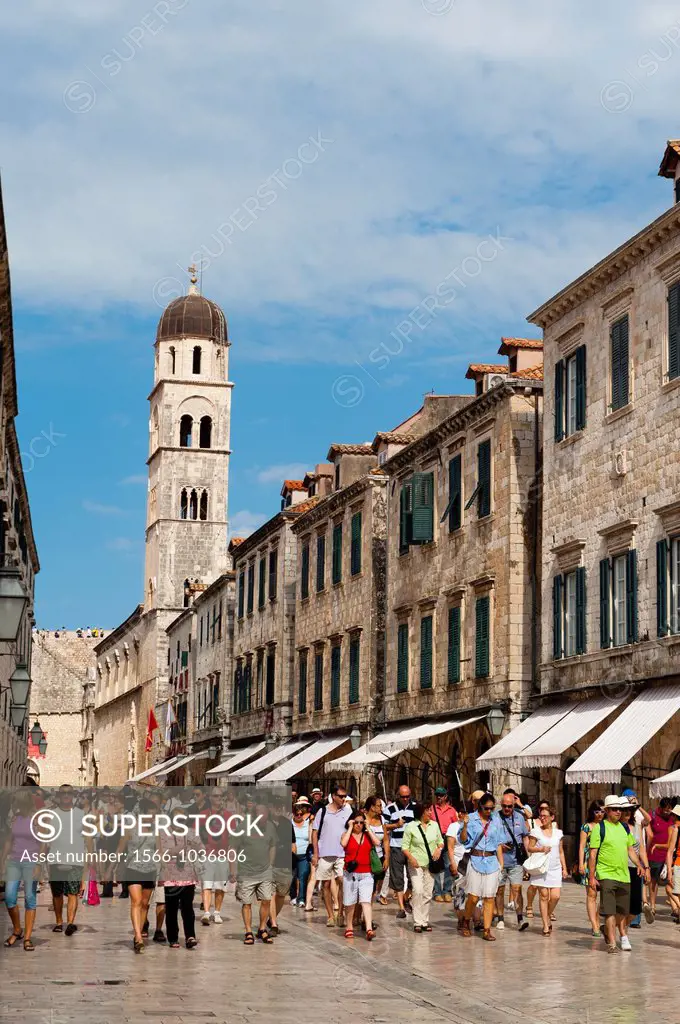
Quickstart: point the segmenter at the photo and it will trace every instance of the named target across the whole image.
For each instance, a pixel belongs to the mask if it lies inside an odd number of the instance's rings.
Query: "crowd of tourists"
[[[198,896],[202,926],[221,925],[225,895],[234,896],[240,905],[245,945],[272,944],[279,934],[279,919],[285,905],[307,914],[325,913],[327,928],[340,928],[348,941],[362,932],[368,942],[376,939],[375,904],[396,903],[396,920],[410,920],[414,934],[431,933],[431,902],[451,904],[461,938],[470,939],[477,931],[486,942],[496,941],[498,931],[514,925],[525,934],[537,915],[543,937],[552,938],[563,884],[570,877],[585,887],[585,910],[593,937],[603,937],[609,952],[631,952],[630,930],[655,921],[659,890],[662,883],[675,920],[680,922],[680,806],[665,798],[651,814],[641,807],[633,790],[592,802],[580,832],[576,863],[568,870],[563,835],[554,808],[545,800],[533,808],[525,795],[506,788],[498,803],[491,793],[479,790],[454,808],[444,787],[435,789],[432,801],[414,802],[409,786],[400,786],[391,802],[374,793],[361,806],[336,782],[327,796],[317,786],[307,795],[286,791],[265,795],[249,787],[237,798],[216,787],[196,787],[179,800],[160,787],[133,787],[121,792],[98,791],[89,798],[63,785],[49,806],[56,815],[75,815],[75,832],[79,835],[83,814],[98,806],[106,822],[132,808],[137,816],[170,810],[191,815],[197,826],[192,834],[119,834],[102,826],[100,835],[81,839],[82,866],[52,868],[49,875],[55,933],[75,934],[80,900],[93,905],[113,896],[119,884],[121,898],[129,899],[133,950],[141,954],[152,930],[152,941],[178,950],[180,918],[186,950],[198,946],[194,905]],[[25,788],[8,813],[2,862],[5,866],[5,901],[12,929],[4,945],[32,952],[38,888],[43,872],[34,856],[45,846],[33,835],[32,820],[40,799],[36,789]],[[234,814],[261,822],[256,835],[235,837],[227,828],[215,831],[214,821],[232,822]],[[24,887],[24,920],[19,913],[18,893]],[[387,927],[392,915],[385,913],[381,926]],[[98,856],[96,878],[90,864]]]

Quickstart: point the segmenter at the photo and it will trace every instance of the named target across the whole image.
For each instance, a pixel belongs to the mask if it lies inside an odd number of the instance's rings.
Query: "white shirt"
[[[465,847],[460,843],[458,837],[463,825],[463,824],[460,820],[452,823],[447,830],[446,834],[446,838],[453,837],[455,841],[454,850],[454,859],[458,864],[467,851]]]

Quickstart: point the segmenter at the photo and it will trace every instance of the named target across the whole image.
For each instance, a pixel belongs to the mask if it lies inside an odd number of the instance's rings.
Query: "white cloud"
[[[288,463],[290,464],[272,465],[256,471],[256,479],[259,484],[269,484],[273,483],[282,486],[284,479],[302,480],[309,469],[308,465],[301,463]]]
[[[139,542],[126,537],[115,537],[106,542],[106,547],[112,550],[120,552],[129,552],[139,546]]]
[[[117,506],[104,504],[87,500],[83,500],[82,505],[83,509],[88,512],[99,515],[108,516],[125,516],[129,514],[127,511]]]
[[[120,482],[123,485],[143,485],[148,483],[148,476],[144,474],[133,474],[122,479]]]
[[[238,536],[244,537],[248,536],[261,526],[270,516],[260,513],[256,513],[246,510],[241,510],[233,515],[229,522],[229,537]]]

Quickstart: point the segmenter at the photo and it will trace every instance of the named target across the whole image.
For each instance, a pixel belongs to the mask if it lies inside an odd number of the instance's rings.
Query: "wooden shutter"
[[[449,461],[449,506],[448,510],[449,528],[449,533],[458,530],[462,525],[462,458],[459,453]]]
[[[325,534],[317,535],[316,588],[317,592],[323,591],[325,586],[325,561],[326,539]]]
[[[243,618],[244,614],[245,594],[245,571],[241,571],[239,575],[238,605],[238,618]]]
[[[299,653],[299,670],[298,693],[298,710],[299,714],[305,714],[307,707],[307,665],[308,653],[306,650]]]
[[[668,559],[669,547],[667,539],[662,539],[656,544],[657,558],[657,636],[666,636],[669,632],[668,599]]]
[[[610,609],[611,587],[611,567],[609,559],[606,558],[600,561],[600,646],[604,649],[610,647],[612,642],[611,631],[611,618]]]
[[[555,364],[554,389],[554,438],[557,443],[564,438],[564,392],[565,364],[564,360],[560,360]]]
[[[415,473],[412,482],[412,499],[413,503],[412,522],[412,540],[414,544],[429,543],[433,542],[434,508],[434,473]]]
[[[258,602],[258,607],[260,608],[264,607],[266,599],[266,557],[261,557],[259,563],[259,579]]]
[[[249,565],[248,569],[247,592],[247,611],[249,615],[253,612],[254,602],[254,577],[255,571],[254,562]]]
[[[638,638],[637,613],[637,553],[635,549],[630,549],[626,555],[626,637],[627,643],[636,643]]]
[[[275,700],[275,650],[272,649],[267,652],[266,665],[266,679],[265,702],[269,706],[273,705]]]
[[[478,445],[478,518],[482,518],[488,516],[491,511],[491,443],[490,439],[486,439]]]
[[[399,542],[399,552],[404,553],[409,550],[409,546],[412,540],[412,486],[410,482],[401,486],[400,493],[400,519]]]
[[[581,654],[585,653],[587,644],[586,641],[586,571],[585,567],[578,567],[576,570],[576,653]]]
[[[315,655],[314,697],[314,710],[323,710],[323,652],[319,651]]]
[[[490,673],[490,600],[488,596],[477,598],[475,608],[475,677],[480,678],[487,678]]]
[[[421,689],[428,689],[432,687],[432,616],[426,616],[421,619],[420,642],[420,685]]]
[[[563,630],[564,610],[563,606],[564,598],[564,580],[562,575],[555,575],[553,582],[553,659],[559,659],[563,657]]]
[[[582,345],[575,352],[576,368],[576,430],[584,429],[586,425],[586,346]]]
[[[460,640],[461,607],[459,606],[449,608],[448,623],[448,655],[447,676],[449,684],[454,684],[460,682],[461,653]]]
[[[351,554],[350,563],[351,575],[358,575],[361,571],[362,523],[362,514],[360,510],[352,516],[351,523]]]
[[[341,649],[340,645],[336,644],[331,648],[331,708],[337,708],[340,703],[340,681],[341,659]]]
[[[359,703],[360,691],[360,639],[357,635],[350,640],[349,663],[349,705]]]
[[[332,544],[332,584],[339,584],[342,579],[342,523],[338,523],[333,527]]]
[[[269,591],[268,595],[270,601],[275,600],[277,595],[277,581],[278,559],[278,550],[274,550],[270,552],[269,559]]]
[[[611,326],[611,369],[612,379],[611,383],[612,393],[611,409],[615,410],[623,407],[628,404],[629,398],[629,322],[627,314]]]
[[[680,283],[676,283],[669,289],[668,296],[668,379],[674,379],[680,375]]]
[[[301,598],[304,599],[308,598],[309,594],[309,544],[305,543],[302,549],[301,562]]]
[[[400,623],[398,627],[397,650],[397,692],[406,692],[408,689],[409,665],[409,627],[408,623]]]

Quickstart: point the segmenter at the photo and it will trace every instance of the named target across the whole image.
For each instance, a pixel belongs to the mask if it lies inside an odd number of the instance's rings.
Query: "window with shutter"
[[[350,563],[350,570],[352,576],[358,575],[361,571],[362,559],[362,512],[358,511],[352,516],[351,523],[351,540]]]
[[[333,527],[332,542],[332,582],[334,585],[339,584],[342,580],[342,523],[338,523]]]
[[[668,378],[673,379],[680,376],[680,282],[675,284],[669,289],[668,298]]]
[[[238,602],[238,618],[242,619],[244,615],[245,587],[245,572],[241,571],[239,575]]]
[[[307,599],[309,595],[309,544],[308,542],[303,545],[301,555],[301,599]]]
[[[483,518],[489,515],[491,511],[491,443],[490,439],[486,439],[478,445],[478,494],[477,498],[478,506],[478,518]]]
[[[586,397],[587,393],[586,378],[586,345],[578,347],[575,354],[576,370],[576,420],[575,429],[580,430],[585,429],[586,423]]]
[[[637,643],[638,635],[638,619],[637,608],[638,604],[637,591],[637,552],[634,548],[627,552],[625,573],[626,581],[626,643]]]
[[[556,660],[562,658],[564,654],[562,633],[563,633],[564,604],[563,597],[563,578],[560,574],[553,578],[553,658]]]
[[[448,620],[448,641],[447,678],[449,684],[455,684],[460,682],[461,657],[460,635],[461,615],[461,606],[449,607]]]
[[[459,453],[449,461],[449,495],[448,520],[449,532],[453,532],[461,528],[462,524],[462,457]]]
[[[272,550],[269,555],[269,592],[268,594],[270,602],[276,600],[277,594],[277,582],[278,560],[278,554],[277,550]]]
[[[340,704],[340,683],[341,661],[341,646],[336,644],[331,647],[331,692],[330,699],[331,709],[337,708]]]
[[[299,652],[299,665],[298,688],[298,710],[299,714],[305,714],[307,709],[307,666],[308,652],[305,650]]]
[[[490,596],[477,597],[475,608],[475,678],[487,678],[490,673]]]
[[[614,411],[627,405],[629,401],[629,320],[627,315],[612,324],[610,332],[611,342],[611,409]]]
[[[326,539],[325,534],[317,535],[316,570],[316,591],[319,592],[323,591],[325,587],[325,561]]]
[[[610,564],[609,559],[603,559],[600,563],[600,647],[604,649],[611,647],[611,625],[610,602],[611,583],[610,582]]]
[[[627,590],[626,569],[627,559],[624,554],[613,559],[611,567],[612,597],[612,630],[614,647],[624,645],[627,641]]]
[[[323,709],[323,652],[318,650],[315,654],[314,693],[314,709],[317,711]]]
[[[412,540],[412,487],[411,482],[402,485],[400,492],[400,513],[399,536],[399,552],[404,553],[409,550],[409,546]]]
[[[261,609],[265,606],[266,600],[266,571],[267,565],[266,560],[266,556],[260,557],[259,566],[259,577],[258,600],[258,608]]]
[[[576,654],[583,654],[586,650],[586,572],[585,567],[578,567],[575,574],[576,582]]]
[[[254,561],[248,565],[247,594],[247,613],[252,614],[254,606],[254,590],[255,570]]]
[[[420,628],[420,685],[421,689],[427,689],[432,687],[432,657],[433,653],[432,649],[433,621],[432,616],[425,616],[421,619]]]
[[[261,648],[257,653],[256,672],[256,707],[263,707],[264,682],[264,652]]]
[[[664,616],[663,621],[666,628],[664,634],[668,632],[668,583],[670,579],[670,594],[671,598],[670,609],[671,614],[670,625],[670,631],[675,634],[680,633],[680,538],[676,537],[669,543],[664,541],[664,563],[666,567],[664,574]],[[670,550],[670,574],[668,570],[668,554]]]
[[[353,636],[350,641],[349,660],[349,704],[352,705],[359,702],[360,692],[360,640],[359,636]]]
[[[273,705],[275,701],[275,650],[271,649],[267,651],[266,664],[266,678],[265,701],[267,706]]]
[[[564,586],[563,590],[564,598],[564,654],[568,657],[574,656],[577,652],[576,635],[576,572],[570,572],[564,576]]]
[[[401,623],[398,625],[397,648],[397,692],[404,692],[408,691],[409,676],[409,627],[408,623]]]
[[[557,443],[564,438],[564,384],[565,370],[564,361],[560,360],[555,364],[554,379],[554,438]]]
[[[417,544],[431,543],[433,539],[434,511],[434,476],[432,472],[414,474],[412,481],[412,499],[413,503],[412,522],[412,543]]]

